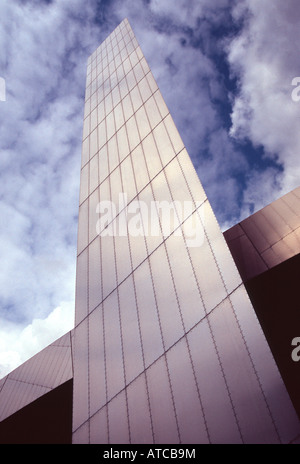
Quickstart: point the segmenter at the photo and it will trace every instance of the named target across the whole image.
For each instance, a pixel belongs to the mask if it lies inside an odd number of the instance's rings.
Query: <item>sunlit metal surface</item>
[[[76,320],[74,335],[74,402],[73,443],[269,443],[290,442],[299,432],[299,423],[222,233],[170,114],[128,22],[124,20],[88,60],[85,118],[83,133],[81,196],[78,248],[78,266]],[[117,212],[96,232],[96,198]],[[166,221],[163,209],[150,210],[154,202],[173,204]],[[136,206],[145,205],[147,214]],[[191,208],[182,210],[186,201]],[[120,193],[127,194],[120,203]]]

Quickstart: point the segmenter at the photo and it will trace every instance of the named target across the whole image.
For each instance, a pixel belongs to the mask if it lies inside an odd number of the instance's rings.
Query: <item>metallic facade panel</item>
[[[200,182],[197,174],[189,156],[185,148],[178,155],[177,157],[183,177],[188,185],[189,189],[195,203],[197,202],[202,203],[207,199],[206,195],[204,190]]]
[[[76,277],[76,282],[75,305],[75,325],[82,321],[88,314],[88,249],[86,248],[83,252],[79,254],[77,258]]]
[[[87,163],[83,168],[81,172],[81,176],[80,193],[80,204],[88,197],[89,193],[89,166]]]
[[[75,444],[82,444],[89,443],[90,441],[90,429],[89,422],[85,422],[82,426],[74,431],[73,432],[72,439],[72,443]]]
[[[133,382],[129,386],[127,390],[127,399],[128,403],[129,419],[131,442],[133,444],[148,444],[153,442],[153,434],[152,419],[150,413],[149,399],[146,374],[142,374]]]
[[[225,232],[224,236],[244,282],[250,279],[300,253],[300,213],[299,188],[275,201]]]
[[[197,280],[202,299],[205,307],[206,313],[215,308],[219,302],[223,300],[227,296],[226,289],[224,286],[221,275],[216,262],[214,256],[210,243],[206,235],[204,235],[202,241],[201,246],[191,247],[188,250],[189,254]]]
[[[174,150],[173,146],[168,136],[168,134],[166,128],[164,124],[164,121],[163,121],[155,127],[153,131],[153,134],[154,138],[163,166],[164,166],[170,162],[176,154]]]
[[[155,177],[160,171],[162,168],[161,158],[158,153],[157,147],[152,133],[150,133],[142,142],[142,146],[145,158],[145,160],[147,164],[147,170],[151,179]]]
[[[168,260],[168,256],[164,245],[162,245],[150,256],[149,261],[153,283],[155,298],[161,329],[164,348],[166,350],[179,340],[184,334],[184,329],[179,306],[176,297],[176,293]]]
[[[136,298],[138,309],[142,343],[145,366],[147,367],[163,354],[164,350],[161,332],[161,326],[157,309],[153,284],[151,277],[151,269],[148,260],[146,260],[137,268],[133,275],[134,281],[134,286],[136,294]]]
[[[116,444],[120,444],[129,443],[130,439],[130,434],[128,417],[127,408],[127,399],[126,394],[123,390],[119,395],[114,398],[108,405],[108,422],[109,442]]]
[[[94,155],[99,161],[99,206],[96,199],[97,184],[93,169],[89,171],[89,183],[94,178],[89,195],[88,226],[81,223],[79,235],[88,252],[88,283],[89,315],[79,318],[75,327],[74,382],[74,442],[108,443],[239,443],[289,441],[297,427],[284,387],[274,363],[262,374],[263,361],[272,357],[222,233],[179,134],[160,93],[158,87],[127,20],[124,20],[89,59],[91,76],[87,90],[88,98],[97,92],[97,107],[90,106],[90,120],[85,125],[85,135],[90,129],[97,134],[97,143],[89,138],[89,155],[84,158],[91,164]],[[273,246],[276,234],[272,229],[273,224],[284,224],[278,215],[270,222],[268,214],[247,225],[252,238],[261,238],[267,223],[270,233],[265,236],[262,252]],[[280,391],[289,411],[280,424],[278,409],[275,405]],[[110,210],[105,222],[101,215],[105,206]],[[76,412],[77,404],[82,394],[87,395]],[[289,421],[288,433],[283,432],[282,425]],[[242,238],[245,234],[240,231],[231,237]],[[85,241],[82,231],[90,236]],[[82,189],[86,192],[86,176]],[[80,365],[86,363],[82,372]]]
[[[133,276],[131,274],[119,287],[120,317],[122,344],[124,358],[125,378],[126,385],[128,384],[141,374],[145,368],[144,363],[142,336],[140,328],[140,321],[136,298]]]
[[[177,299],[181,314],[184,331],[186,332],[196,325],[199,321],[205,317],[205,307],[200,295],[199,288],[195,273],[191,262],[188,255],[185,251],[185,246],[184,239],[182,235],[177,236],[173,234],[166,240],[166,247]],[[185,284],[188,280],[189,285]],[[184,275],[184,279],[181,277]]]
[[[110,173],[118,166],[119,162],[118,150],[117,143],[117,139],[115,134],[109,141],[108,144],[108,155],[109,167]]]
[[[209,433],[207,425],[200,391],[196,382],[194,367],[186,338],[183,338],[166,353],[173,395],[181,442],[187,444],[199,443],[204,444],[209,443]]]
[[[87,198],[81,205],[80,204],[78,219],[78,230],[77,249],[78,253],[79,253],[85,249],[88,244],[88,203],[89,203]]]
[[[108,174],[108,164],[107,149],[107,145],[104,145],[99,151],[97,155],[96,156],[98,157],[99,175],[99,180],[100,184],[107,178]]]
[[[239,429],[239,425],[233,405],[223,367],[221,363],[220,356],[216,346],[216,342],[213,336],[211,325],[209,319],[204,319],[191,330],[187,335],[187,340],[193,363],[198,388],[201,399],[201,402],[209,436],[210,443],[242,443],[242,437]]]
[[[180,442],[180,435],[174,400],[170,378],[168,372],[168,365],[165,356],[162,356],[151,366],[147,372],[148,388],[154,438],[154,443],[159,444],[175,444]]]
[[[106,406],[92,416],[89,422],[89,435],[82,437],[83,436],[77,437],[75,436],[78,442],[84,444],[89,442],[92,444],[104,443],[108,443],[109,439],[108,430],[107,406]]]
[[[8,378],[1,392],[1,405],[0,414],[1,420],[3,420],[23,407],[32,402],[49,391],[50,391],[50,388],[12,379]]]
[[[89,193],[92,193],[96,188],[99,184],[99,178],[98,161],[98,157],[97,155],[92,158],[91,159],[89,165]]]
[[[89,419],[89,388],[88,384],[89,374],[89,349],[88,338],[89,320],[87,317],[85,320],[75,327],[74,334],[74,358],[73,356],[74,372],[73,397],[73,432],[75,431],[84,423]]]
[[[241,331],[239,323],[234,313],[230,300],[226,299],[209,317],[212,334],[216,344],[216,347],[232,403],[232,406],[239,425],[240,435],[244,443],[280,443],[280,438],[274,420],[260,383],[255,366],[249,352],[246,341]],[[226,327],[226,335],[223,328]]]
[[[107,400],[109,401],[123,389],[125,385],[125,369],[124,362],[122,341],[120,321],[120,316],[118,296],[118,292],[113,292],[110,296],[106,298],[103,304],[104,324],[105,353],[106,365]]]
[[[145,188],[149,182],[149,177],[146,164],[142,146],[141,144],[134,150],[133,151],[131,156],[132,160],[132,163],[134,171],[134,175],[138,192],[139,192]]]
[[[105,359],[106,352],[105,348],[104,325],[103,307],[101,305],[91,313],[89,327],[89,344],[94,348],[89,351],[89,386],[90,408],[90,415],[92,416],[101,408],[106,404],[107,400],[106,389],[107,391],[106,380],[106,357]]]
[[[88,274],[89,278],[88,283],[88,298],[89,312],[91,311],[101,303],[102,299],[102,281],[101,252],[101,244],[99,240],[94,240],[89,247],[89,267]]]
[[[99,203],[99,189],[96,189],[89,197],[89,213],[88,211],[89,219],[88,227],[89,235],[89,243],[93,241],[97,236],[97,220],[98,222],[97,206]]]
[[[117,271],[117,279],[118,283],[122,282],[130,274],[132,270],[131,263],[131,258],[130,254],[129,241],[127,233],[124,235],[116,235],[114,238],[114,243],[116,256],[120,256],[116,263]],[[121,222],[123,216],[122,213],[118,216]],[[122,228],[123,231],[123,227],[120,223],[119,231]],[[127,232],[126,223],[124,227],[125,232]],[[126,219],[124,216],[124,223]]]

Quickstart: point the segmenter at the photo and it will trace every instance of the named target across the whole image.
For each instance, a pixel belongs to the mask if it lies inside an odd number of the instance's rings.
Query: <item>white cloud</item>
[[[291,95],[293,89],[291,85],[292,79],[300,73],[300,47],[298,37],[300,12],[298,0],[291,0],[284,2],[261,2],[256,0],[243,2],[243,10],[239,4],[239,15],[247,13],[247,22],[240,35],[230,42],[228,49],[228,55],[231,68],[239,79],[240,91],[233,103],[231,135],[238,138],[248,138],[256,146],[264,146],[265,156],[277,161],[284,168],[281,177],[274,178],[274,174],[271,169],[270,176],[266,175],[262,183],[260,171],[253,171],[244,197],[255,203],[255,209],[262,206],[261,196],[265,199],[265,203],[299,186],[300,172],[299,156],[300,136],[299,128],[300,106],[292,100]],[[256,201],[258,191],[260,200]]]
[[[0,59],[2,76],[6,84],[6,102],[1,102],[0,111],[1,116],[0,139],[1,156],[0,211],[0,256],[1,262],[0,285],[0,316],[2,331],[1,360],[7,356],[11,366],[18,353],[32,353],[46,343],[52,341],[57,335],[51,322],[59,311],[52,308],[72,306],[75,290],[76,246],[82,124],[86,61],[88,56],[98,44],[101,34],[97,25],[88,22],[93,15],[93,2],[53,2],[48,5],[42,2],[13,2],[2,0],[0,7],[1,18],[0,33],[2,52]],[[62,313],[62,327],[73,325],[73,315],[66,309],[70,324],[65,323]],[[37,338],[37,328],[43,330],[43,340]],[[8,335],[2,330],[10,326]],[[28,350],[24,347],[28,342]]]
[[[234,5],[235,1],[233,0],[189,0],[187,3],[186,0],[176,0],[176,7],[173,0],[168,0],[160,1],[158,0],[150,0],[150,8],[152,12],[161,15],[178,24],[193,28],[199,27],[199,20],[207,19],[213,22],[220,23],[224,18],[224,14],[225,10]]]

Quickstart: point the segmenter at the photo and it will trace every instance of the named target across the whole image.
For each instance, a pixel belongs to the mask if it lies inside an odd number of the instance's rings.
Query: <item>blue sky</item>
[[[0,255],[2,263],[0,277],[0,377],[73,327],[78,203],[82,124],[86,65],[87,58],[124,18],[128,18],[180,132],[223,230],[296,187],[300,185],[299,132],[300,104],[291,98],[293,78],[300,75],[300,50],[299,31],[300,5],[298,0],[275,1],[271,0],[104,0],[52,0],[2,0],[0,6],[0,75],[6,82],[6,101],[0,101],[0,222]]]

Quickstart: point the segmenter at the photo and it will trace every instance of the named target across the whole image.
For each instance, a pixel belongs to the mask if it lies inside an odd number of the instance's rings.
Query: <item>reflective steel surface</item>
[[[244,281],[248,280],[300,253],[300,187],[285,195],[230,229],[224,233],[225,237],[239,270]]]
[[[79,214],[76,319],[74,334],[74,388],[73,443],[272,443],[289,442],[299,434],[299,423],[227,245],[181,139],[146,61],[126,18],[89,58],[88,65],[82,157],[81,192]],[[100,224],[97,202],[106,207],[107,221]],[[151,206],[164,201],[171,206],[169,219],[163,219],[167,209]],[[120,205],[120,192],[127,194]],[[185,203],[192,207],[183,210]],[[109,216],[108,209],[116,211]]]

